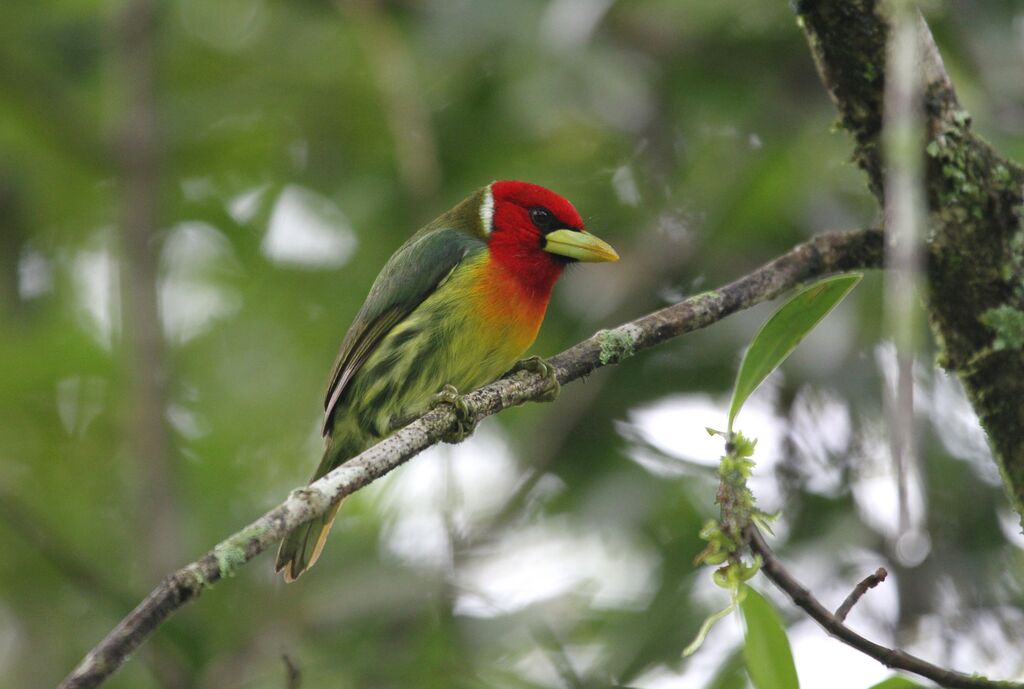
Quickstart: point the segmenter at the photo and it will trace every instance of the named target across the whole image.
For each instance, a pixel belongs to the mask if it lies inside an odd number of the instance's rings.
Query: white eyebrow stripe
[[[493,225],[494,209],[494,199],[490,184],[485,188],[484,197],[480,206],[479,212],[483,234],[487,236],[491,233]]]

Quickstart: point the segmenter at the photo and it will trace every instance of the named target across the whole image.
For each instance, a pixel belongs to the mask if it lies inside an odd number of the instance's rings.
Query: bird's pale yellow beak
[[[543,248],[548,252],[577,260],[583,262],[613,262],[619,260],[619,256],[609,244],[593,235],[583,231],[564,229],[560,229],[549,233],[545,237],[546,242]]]

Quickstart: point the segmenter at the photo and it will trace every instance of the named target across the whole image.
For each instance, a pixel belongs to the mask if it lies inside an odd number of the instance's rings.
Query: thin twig
[[[286,689],[300,689],[301,685],[301,670],[288,653],[282,653],[281,657],[285,667],[286,677]]]
[[[888,573],[886,569],[880,567],[872,574],[861,580],[854,589],[835,612],[835,617],[841,621],[844,621],[852,609],[864,594],[887,579]]]
[[[205,555],[168,576],[84,658],[59,687],[65,689],[98,687],[174,612],[217,581],[234,575],[238,569],[299,525],[325,513],[333,503],[376,480],[449,435],[459,422],[451,408],[439,406],[308,486],[292,491],[287,500],[217,545]],[[743,277],[719,289],[689,298],[608,331],[602,331],[548,360],[562,386],[677,336],[711,325],[733,313],[771,299],[811,279],[838,272],[880,267],[882,259],[882,233],[877,229],[819,235]],[[476,421],[512,406],[543,398],[550,384],[544,375],[523,371],[465,395],[464,402]]]
[[[862,636],[845,625],[842,620],[822,605],[814,595],[789,573],[766,543],[758,529],[752,525],[747,530],[748,543],[752,551],[762,559],[761,571],[798,606],[835,638],[891,668],[917,674],[950,689],[1024,689],[1023,683],[990,680],[977,675],[970,675],[939,667],[904,651],[883,646]]]

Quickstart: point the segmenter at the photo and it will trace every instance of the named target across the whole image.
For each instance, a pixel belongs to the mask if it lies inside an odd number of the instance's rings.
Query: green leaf
[[[809,332],[849,293],[862,277],[858,272],[826,278],[805,288],[788,300],[760,329],[746,351],[737,376],[729,414],[728,428],[731,433],[734,419],[749,396],[794,350]]]
[[[923,686],[903,676],[894,675],[872,686],[868,689],[923,689]]]
[[[752,588],[744,586],[745,595],[740,605],[746,625],[744,652],[748,672],[755,689],[798,689],[799,685],[792,655],[786,631],[778,614],[768,601]]]

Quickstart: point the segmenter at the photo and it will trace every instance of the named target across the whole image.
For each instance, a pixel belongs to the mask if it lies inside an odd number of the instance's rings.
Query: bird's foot
[[[465,400],[464,395],[460,394],[454,386],[448,384],[431,399],[430,407],[435,408],[442,405],[447,405],[451,407],[456,417],[456,426],[442,438],[446,443],[457,444],[473,433],[477,423],[476,416]]]
[[[538,356],[533,356],[516,363],[506,376],[509,377],[520,371],[526,371],[538,374],[546,378],[548,383],[544,393],[537,400],[543,402],[551,402],[558,398],[560,391],[560,384],[557,378],[557,373],[555,368],[545,360]]]

